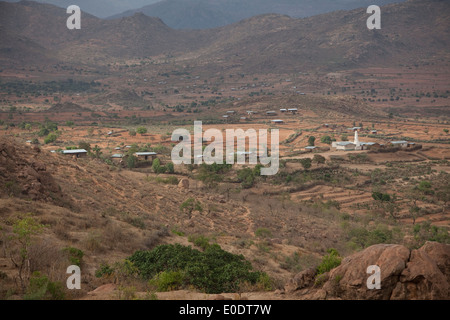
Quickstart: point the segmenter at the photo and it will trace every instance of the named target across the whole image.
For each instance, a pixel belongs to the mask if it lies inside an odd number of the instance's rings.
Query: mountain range
[[[164,0],[142,7],[143,8],[129,10],[111,17],[113,19],[122,17],[131,16],[137,12],[141,12],[148,16],[158,17],[169,26],[176,29],[200,29],[213,28],[228,25],[253,16],[270,13],[284,14],[293,17],[306,17],[338,10],[347,10],[356,8],[367,7],[372,4],[383,5],[390,3],[403,1],[387,0],[309,0],[253,0]]]
[[[106,21],[83,12],[81,30],[67,30],[66,25],[67,13],[56,6],[28,1],[16,3],[0,2],[0,32],[2,39],[0,43],[0,62],[5,65],[9,63],[19,65],[30,63],[53,61],[94,65],[105,65],[121,59],[133,59],[170,56],[192,66],[201,66],[213,72],[233,68],[248,72],[287,72],[320,68],[330,69],[368,66],[384,66],[404,63],[448,61],[450,23],[448,19],[450,8],[449,1],[428,0],[424,1],[410,0],[404,3],[385,5],[382,9],[382,30],[368,30],[366,26],[368,15],[365,8],[348,11],[339,11],[306,18],[292,18],[285,15],[269,14],[253,17],[219,28],[204,30],[178,30],[170,28],[160,19],[137,13],[132,16]]]

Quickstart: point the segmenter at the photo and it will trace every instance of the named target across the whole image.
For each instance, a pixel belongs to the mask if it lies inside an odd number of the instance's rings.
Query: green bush
[[[127,157],[127,167],[131,169],[135,167],[137,159],[134,155],[131,155]]]
[[[190,215],[193,211],[197,211],[202,212],[203,210],[201,203],[193,198],[189,198],[183,202],[180,206],[180,210],[189,214]]]
[[[331,144],[332,142],[332,140],[330,136],[326,135],[321,137],[321,141],[322,143]]]
[[[147,133],[147,128],[143,127],[138,127],[136,130],[136,132],[142,135],[146,133]]]
[[[341,264],[341,258],[337,250],[331,248],[327,250],[328,254],[323,257],[321,262],[317,268],[317,274],[318,276],[335,268]]]
[[[253,170],[249,168],[245,168],[243,169],[238,171],[237,173],[237,177],[243,188],[251,188],[254,184],[255,180],[255,176]]]
[[[37,271],[32,274],[29,283],[26,293],[23,298],[26,300],[65,300],[65,295],[62,283],[57,282],[53,282],[49,280],[47,276],[41,274],[41,273]]]
[[[84,254],[82,250],[72,247],[67,247],[62,250],[68,254],[68,258],[71,264],[74,265],[81,267],[82,261]]]
[[[420,224],[414,225],[413,230],[414,239],[416,240],[416,247],[420,247],[427,241],[433,241],[437,242],[450,244],[450,236],[448,231],[443,227],[432,226],[429,221],[425,221]]]
[[[51,143],[55,141],[56,141],[57,137],[58,137],[56,133],[49,133],[45,139],[44,138],[44,143],[47,144]]]
[[[255,232],[255,236],[256,236],[260,238],[264,238],[271,237],[272,234],[270,230],[266,228],[258,228]]]
[[[156,287],[156,290],[160,292],[176,290],[182,288],[185,281],[185,274],[180,271],[163,271],[156,275],[149,281],[149,285]]]
[[[219,245],[215,244],[210,245],[204,252],[177,244],[174,245],[161,245],[150,251],[136,251],[132,256],[128,258],[136,266],[141,277],[145,279],[152,279],[162,272],[179,272],[184,275],[182,282],[184,286],[192,286],[207,293],[236,292],[244,281],[255,285],[260,278],[261,272],[254,272],[251,265],[242,255],[232,254],[221,249]],[[163,280],[177,280],[177,284],[181,282],[181,277],[170,274]],[[167,283],[172,281],[163,281],[162,284]]]
[[[166,166],[168,174],[169,173],[174,173],[174,164],[172,162],[168,162]]]
[[[369,230],[363,227],[356,227],[349,230],[348,235],[349,239],[351,243],[355,244],[361,248],[366,248],[372,245],[377,244],[384,243],[388,243],[392,242],[393,238],[393,234],[391,230],[389,230],[386,226],[378,225],[374,230]]]
[[[205,250],[209,247],[209,238],[206,237],[201,235],[191,235],[188,237],[188,241],[193,243],[196,246]]]

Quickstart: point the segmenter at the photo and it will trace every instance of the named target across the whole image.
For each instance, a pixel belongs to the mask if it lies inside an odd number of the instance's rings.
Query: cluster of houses
[[[82,158],[87,156],[88,152],[87,150],[83,149],[73,149],[69,150],[63,150],[60,152],[64,155],[68,155],[73,157],[74,158]],[[157,155],[157,153],[153,152],[136,152],[133,154],[138,160],[145,161],[153,161]],[[118,163],[122,163],[124,158],[128,155],[121,153],[115,153],[110,156],[110,157],[112,161]],[[121,150],[120,146],[115,148],[116,152]],[[131,146],[125,146],[126,150],[127,149],[131,148]]]
[[[374,142],[363,142],[359,140],[358,133],[357,129],[359,128],[355,127],[354,134],[354,141],[344,141],[332,142],[332,148],[335,150],[351,151],[354,150],[364,150],[384,148],[388,146],[403,148],[410,148],[415,146],[415,142],[409,142],[404,140],[394,141],[389,142],[387,145]]]
[[[289,113],[296,114],[298,110],[297,108],[281,108],[280,111],[282,113]],[[246,121],[254,114],[258,114],[257,113],[256,111],[248,110],[247,113],[247,117],[243,116],[239,118],[241,119],[239,120]],[[222,116],[226,120],[230,118],[231,116],[236,114],[237,113],[233,110],[228,110],[230,111],[226,111],[226,114]],[[270,110],[272,111],[267,111],[265,112],[266,116],[274,116],[278,115],[276,111]],[[275,124],[283,124],[285,120],[279,119],[274,119],[270,121]]]

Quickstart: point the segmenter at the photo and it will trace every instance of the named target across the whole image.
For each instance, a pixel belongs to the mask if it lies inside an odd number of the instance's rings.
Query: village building
[[[274,119],[276,120],[271,120],[272,123],[281,124],[285,123],[284,122],[283,120],[279,119]]]
[[[112,154],[110,158],[111,158],[113,162],[117,163],[121,163],[124,157],[124,155],[122,154]]]
[[[62,150],[62,154],[66,155],[70,155],[76,158],[86,157],[85,156],[87,155],[87,151],[84,149],[73,149],[71,150]]]
[[[283,108],[279,110],[281,111],[280,112],[284,113],[287,112],[287,109]]]
[[[352,142],[348,141],[341,141],[339,142],[332,142],[332,147],[336,149],[337,150],[341,150],[346,151],[355,150],[356,145]]]
[[[288,112],[294,113],[293,114],[297,113],[298,109],[296,108],[290,108],[289,107]]]
[[[152,160],[156,157],[157,153],[153,152],[137,152],[133,154],[139,159],[137,160]]]
[[[271,116],[273,116],[277,114],[275,111],[268,111],[267,110],[266,115]]]
[[[408,142],[404,140],[400,140],[398,141],[392,141],[389,143],[393,146],[403,148],[407,148],[408,146]]]
[[[312,152],[313,151],[319,147],[316,146],[307,146],[303,149],[306,151]]]

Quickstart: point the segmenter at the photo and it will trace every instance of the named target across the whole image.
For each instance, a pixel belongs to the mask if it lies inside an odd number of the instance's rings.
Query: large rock
[[[412,251],[410,259],[402,273],[393,293],[391,299],[420,299],[435,300],[450,299],[450,287],[448,279],[448,266],[450,262],[450,245],[428,242],[422,248]]]
[[[342,262],[340,266],[330,271],[330,280],[326,282],[323,288],[330,296],[335,296],[346,299],[389,299],[399,279],[400,275],[405,268],[411,252],[405,247],[400,245],[378,244],[370,247],[360,252],[345,258]],[[381,271],[381,289],[367,289],[367,279],[371,275],[367,273],[367,268],[372,265],[376,265],[380,267]]]
[[[288,293],[292,293],[296,291],[310,286],[314,284],[314,282],[316,274],[316,269],[314,268],[310,268],[301,272],[294,276],[285,287],[285,291]]]
[[[433,242],[428,242],[419,249],[411,251],[402,245],[382,244],[375,245],[343,259],[341,265],[331,270],[321,289],[314,285],[312,270],[302,272],[295,276],[286,287],[286,291],[300,295],[302,299],[313,299],[317,297],[328,299],[409,299],[441,299],[450,299],[450,245]],[[367,273],[367,269],[371,264],[380,267],[381,289],[367,289],[367,279],[372,275]]]

